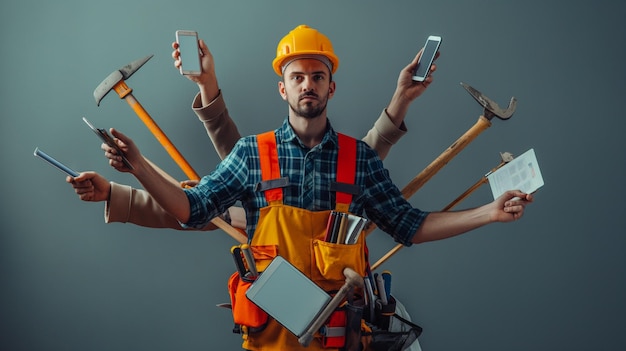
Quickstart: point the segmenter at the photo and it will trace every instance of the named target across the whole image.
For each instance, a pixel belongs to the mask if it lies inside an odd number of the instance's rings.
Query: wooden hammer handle
[[[453,158],[478,136],[482,132],[491,126],[491,122],[486,118],[481,115],[477,122],[458,139],[433,161],[419,174],[406,185],[402,190],[403,196],[407,199],[413,195],[429,180]]]
[[[482,132],[491,126],[490,120],[483,116],[480,116],[477,122],[456,141],[429,165],[406,185],[402,191],[403,197],[407,199],[413,195],[429,180],[454,157],[461,151]],[[371,266],[372,272],[395,254],[403,248],[404,244],[398,244],[391,249],[387,253]],[[463,194],[463,198],[458,199],[442,211],[447,211],[484,182],[480,182]],[[377,227],[373,224],[366,229],[366,235],[370,233]]]
[[[363,286],[363,278],[358,275],[354,270],[346,267],[343,272],[346,279],[345,283],[310,325],[306,332],[298,340],[302,346],[307,347],[312,340],[315,334],[322,326],[325,321],[329,318],[332,313],[348,295],[354,286]]]
[[[132,91],[123,80],[114,85],[114,89],[121,98],[125,99],[130,106],[135,112],[172,158],[183,171],[188,178],[192,180],[199,180],[200,177],[163,131],[151,117],[139,102],[132,96]],[[210,221],[216,226],[224,231],[239,243],[246,243],[248,239],[246,235],[235,228],[219,217],[216,217]]]

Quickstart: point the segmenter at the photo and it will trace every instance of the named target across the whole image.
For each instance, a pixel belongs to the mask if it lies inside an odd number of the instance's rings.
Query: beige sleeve
[[[129,221],[129,217],[131,206],[131,201],[133,189],[131,186],[123,185],[111,182],[111,188],[109,198],[105,203],[104,219],[106,223],[119,222],[125,223]]]
[[[227,109],[222,95],[220,90],[219,94],[208,106],[202,106],[200,94],[196,95],[192,104],[192,108],[204,126],[220,158],[223,159],[232,149],[241,136],[234,122],[230,116]]]
[[[393,145],[403,136],[406,134],[407,130],[404,122],[398,127],[393,123],[385,110],[383,110],[377,121],[362,140],[378,152],[380,158],[384,159]]]
[[[168,228],[180,230],[184,230],[176,218],[172,216],[161,207],[147,191],[133,188],[127,185],[123,185],[111,182],[111,189],[110,198],[105,205],[105,222],[110,223],[115,222],[130,223],[145,227],[158,228]],[[210,224],[201,230],[212,230],[216,229],[215,225]]]

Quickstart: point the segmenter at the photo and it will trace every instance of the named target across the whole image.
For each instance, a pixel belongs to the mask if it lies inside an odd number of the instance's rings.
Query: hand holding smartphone
[[[428,37],[423,49],[422,54],[418,62],[418,64],[412,78],[414,81],[423,82],[429,75],[431,66],[435,58],[441,44],[442,40],[441,36],[432,35]]]
[[[135,169],[126,157],[124,153],[118,146],[115,142],[112,136],[104,129],[100,128],[96,128],[83,116],[83,120],[101,140],[109,146],[115,149],[118,155],[122,157],[122,161],[127,168],[131,170]]]
[[[184,75],[200,75],[202,71],[201,67],[200,52],[198,41],[198,36],[196,31],[182,30],[176,30],[176,41],[179,46],[181,64],[180,69],[180,73]]]

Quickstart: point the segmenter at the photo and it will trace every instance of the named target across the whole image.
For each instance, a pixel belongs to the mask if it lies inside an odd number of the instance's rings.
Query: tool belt
[[[320,239],[311,240],[306,244],[309,252],[301,255],[307,257],[304,261],[314,260],[306,269],[302,269],[302,262],[292,262],[300,271],[307,272],[309,277],[332,296],[343,285],[345,278],[338,267],[348,267],[364,276],[366,269],[366,262],[363,252],[365,237],[359,237],[356,243],[347,245],[325,242],[323,232],[325,226],[321,225]],[[248,264],[241,251],[234,250],[233,255],[236,255],[238,271],[231,275],[228,286],[231,299],[232,312],[235,325],[233,332],[241,333],[247,342],[257,341],[260,346],[265,342],[259,340],[274,339],[265,335],[274,335],[277,322],[258,307],[247,298],[246,292],[256,278],[251,274]],[[350,335],[356,335],[356,340],[360,338],[362,307],[345,303],[336,309],[320,330],[314,341],[308,349],[313,350],[323,348],[337,349],[345,346]],[[274,257],[287,251],[288,244],[279,240],[277,245],[255,245],[254,241],[250,247],[259,277]],[[328,217],[331,211],[319,212],[312,212],[286,206],[277,206],[267,210],[271,213],[282,214],[288,217],[297,217],[295,213],[307,212],[314,217]],[[292,341],[295,346],[300,347],[297,337],[285,330],[289,337],[283,335],[287,341]],[[267,220],[273,223],[284,223],[281,221]],[[248,349],[254,350],[254,346],[244,346]],[[269,216],[271,220],[276,216]],[[362,292],[357,292],[360,297]]]
[[[365,274],[366,288],[351,295],[344,304],[337,308],[320,329],[317,336],[319,348],[339,349],[349,351],[356,350],[385,351],[406,349],[422,334],[422,328],[396,313],[396,301],[393,295],[387,295],[384,303],[380,292],[367,287],[377,286],[372,283],[371,274]],[[263,333],[267,325],[272,322],[272,318],[248,299],[245,292],[278,253],[278,247],[271,245],[249,247],[256,266],[250,269],[243,250],[232,250],[238,270],[230,277],[228,285],[231,301],[234,324],[233,332],[242,334],[246,338],[254,338]],[[355,268],[367,262],[364,260],[349,260],[359,255],[338,255],[341,251],[332,250],[333,246],[337,247],[338,243],[326,246],[317,244],[318,250],[316,258],[326,258],[325,262],[335,262],[329,265],[314,265],[312,271],[324,272],[332,279],[338,278],[339,272],[330,268],[339,266],[338,259],[343,259],[342,264]],[[331,295],[337,290],[329,290]],[[340,245],[340,249],[349,245]],[[255,275],[251,271],[259,272]]]

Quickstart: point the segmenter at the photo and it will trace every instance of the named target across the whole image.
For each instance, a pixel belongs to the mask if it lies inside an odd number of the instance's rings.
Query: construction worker
[[[109,181],[96,172],[81,172],[79,177],[67,177],[67,182],[71,184],[81,200],[92,202],[105,201],[104,217],[106,222],[127,222],[146,227],[182,229],[179,222],[160,207],[148,193],[141,189]],[[202,74],[195,76],[186,75],[187,78],[198,85],[199,92],[193,99],[192,108],[204,126],[219,156],[222,160],[231,150],[241,136],[234,122],[229,115],[222,93],[219,88],[215,71],[214,61],[211,53],[203,40],[199,40],[199,45],[202,52]],[[410,104],[423,93],[433,80],[432,74],[421,84],[415,84],[411,78],[421,54],[421,49],[413,60],[399,72],[396,89],[389,104],[381,113],[379,117],[363,139],[370,146],[377,151],[380,158],[384,159],[393,145],[408,132],[404,120]],[[224,218],[237,228],[246,229],[245,213],[238,207],[232,207],[224,213]],[[175,69],[179,69],[181,63],[178,43],[172,42],[173,56]],[[212,230],[217,228],[210,222],[203,230]],[[183,185],[194,186],[197,182],[185,181]],[[436,71],[436,65],[432,64],[431,72]],[[108,151],[109,147],[103,143],[104,150]],[[178,182],[171,176],[173,182]]]
[[[127,169],[116,155],[109,154],[111,166],[132,173],[161,206],[186,227],[202,228],[215,217],[240,200],[247,214],[247,232],[252,246],[257,248],[261,272],[268,258],[279,253],[327,291],[341,287],[341,271],[345,267],[327,266],[328,262],[341,262],[363,275],[365,264],[363,236],[353,245],[323,245],[326,223],[332,209],[358,215],[364,215],[397,241],[408,245],[452,237],[494,222],[509,222],[522,218],[526,204],[532,203],[532,196],[513,189],[492,202],[476,208],[452,212],[425,212],[411,206],[392,182],[378,155],[364,143],[335,132],[327,117],[327,103],[334,96],[336,85],[331,77],[340,63],[327,36],[303,24],[290,32],[279,42],[273,68],[282,79],[278,84],[279,95],[288,103],[288,115],[282,126],[271,132],[242,138],[215,171],[203,177],[196,187],[184,189],[170,181],[143,157],[131,138],[116,130],[111,130],[135,169]],[[302,348],[296,337],[270,319],[262,331],[244,335],[243,348],[251,350],[281,350]],[[321,343],[315,339],[308,349],[322,349]]]

